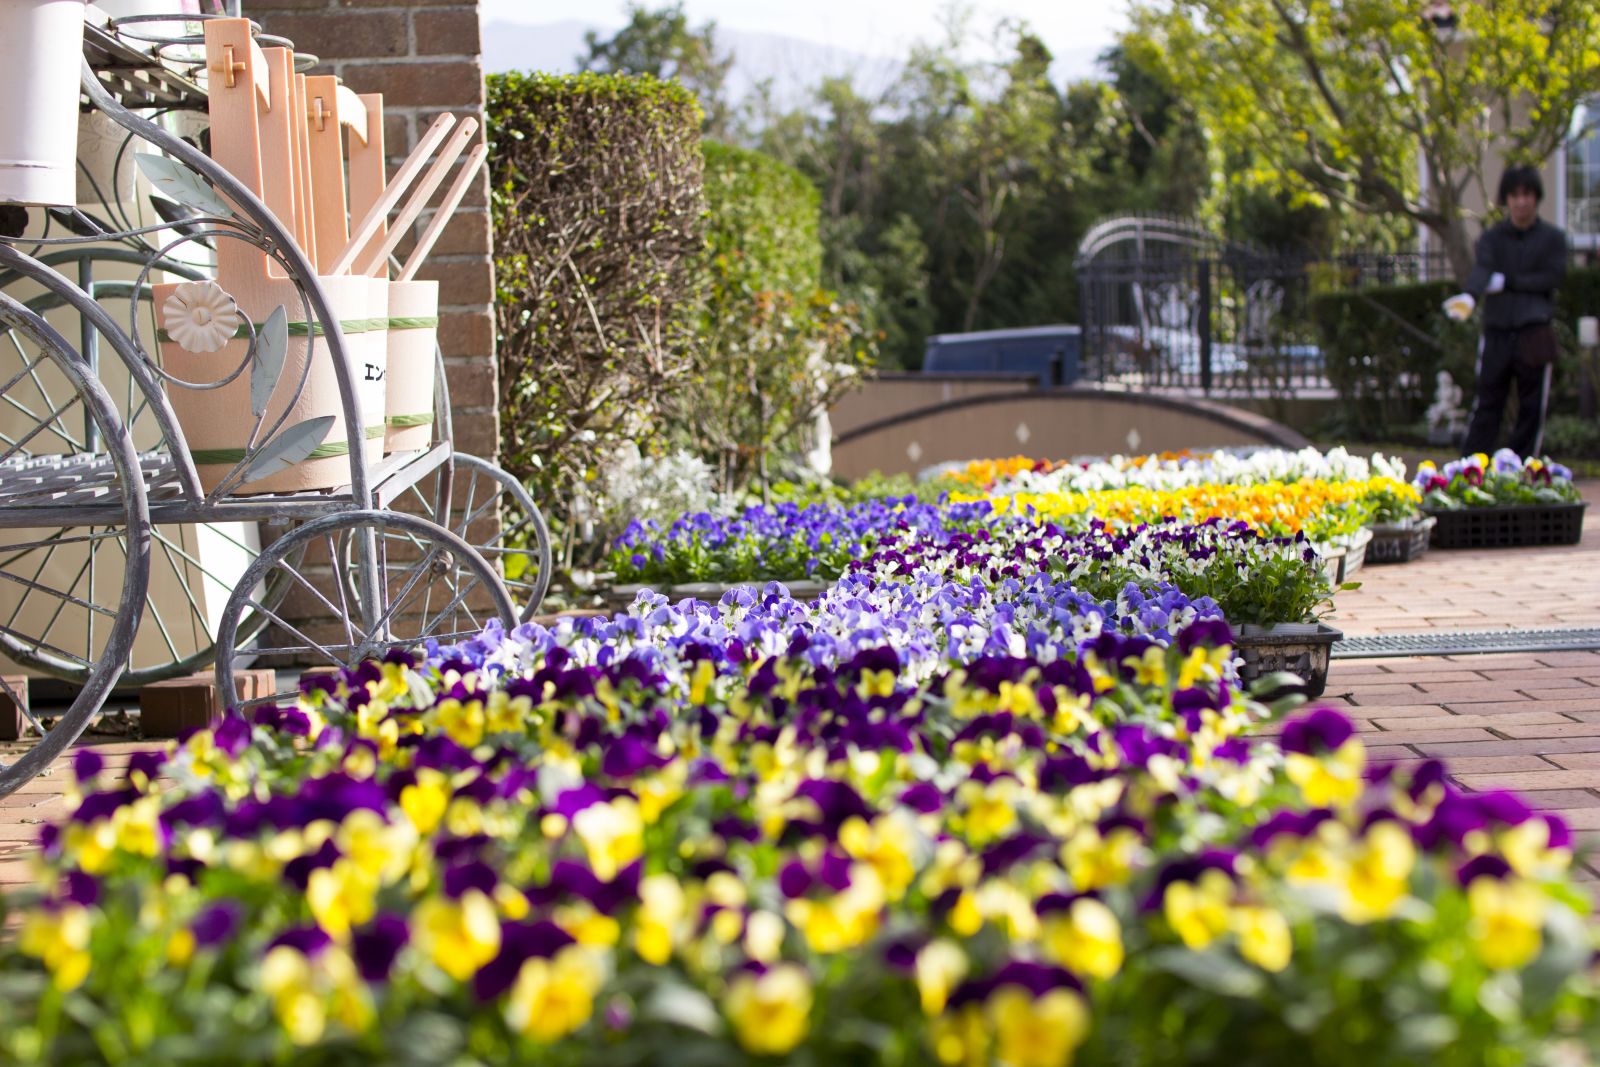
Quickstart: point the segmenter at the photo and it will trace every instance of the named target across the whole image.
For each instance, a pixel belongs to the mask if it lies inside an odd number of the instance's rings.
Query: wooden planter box
[[[1586,501],[1564,504],[1499,507],[1472,507],[1448,511],[1428,511],[1437,521],[1430,542],[1432,548],[1496,548],[1503,547],[1576,544],[1581,537]]]
[[[1234,647],[1243,661],[1240,671],[1240,679],[1248,684],[1271,673],[1285,671],[1302,678],[1302,685],[1294,688],[1310,697],[1320,696],[1326,688],[1332,644],[1343,637],[1341,630],[1322,623],[1280,624],[1269,627],[1246,625],[1235,635]]]
[[[1375,524],[1370,527],[1373,537],[1366,550],[1366,563],[1375,564],[1405,563],[1418,558],[1427,550],[1432,532],[1437,522],[1436,518],[1430,515],[1408,523],[1391,523]]]

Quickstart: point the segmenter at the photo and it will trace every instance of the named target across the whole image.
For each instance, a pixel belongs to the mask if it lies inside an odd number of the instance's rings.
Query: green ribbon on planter
[[[247,450],[240,448],[225,448],[221,449],[194,449],[191,454],[196,465],[200,466],[224,464],[231,465],[236,464],[245,458]],[[305,459],[310,460],[330,458],[348,455],[349,449],[347,440],[333,441],[318,446]],[[364,437],[369,440],[375,440],[384,436],[385,430],[383,426],[369,426],[364,429]]]
[[[380,331],[390,328],[391,321],[421,321],[419,320],[393,320],[386,318],[365,318],[340,321],[340,331],[346,335]],[[323,323],[289,322],[286,327],[289,336],[324,336],[326,332]],[[248,324],[242,324],[234,331],[233,338],[238,339],[246,339],[251,336]],[[156,339],[161,342],[172,342],[172,336],[163,328],[156,331]]]
[[[439,322],[438,316],[391,317],[387,319],[387,327],[390,331],[429,328],[436,328]]]
[[[428,425],[434,423],[434,417],[432,413],[389,416],[384,421],[389,428],[405,428]]]

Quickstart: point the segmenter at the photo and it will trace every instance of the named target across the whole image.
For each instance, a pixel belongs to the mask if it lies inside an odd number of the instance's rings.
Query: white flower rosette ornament
[[[179,283],[162,306],[163,325],[169,337],[184,350],[193,353],[212,353],[220,351],[233,339],[243,319],[233,297],[214,281],[205,280]]]

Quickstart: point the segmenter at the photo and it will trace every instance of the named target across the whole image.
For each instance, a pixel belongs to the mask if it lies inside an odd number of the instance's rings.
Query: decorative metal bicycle
[[[308,156],[281,174],[267,136],[261,158],[220,162],[228,135],[216,128],[220,94],[260,120],[271,102],[281,123],[307,114],[304,58],[243,19],[204,20],[192,15],[111,20],[92,15],[84,33],[82,100],[121,134],[99,209],[34,208],[25,216],[0,204],[0,283],[0,654],[79,687],[68,710],[51,720],[29,712],[40,740],[0,772],[0,796],[17,788],[79,738],[119,681],[140,684],[213,664],[220,693],[234,694],[237,671],[259,663],[314,669],[347,666],[395,647],[471,637],[493,618],[510,627],[534,615],[548,585],[552,560],[545,521],[521,484],[488,461],[454,452],[444,367],[432,348],[433,412],[390,420],[385,444],[382,336],[417,327],[420,318],[350,314],[385,291],[384,268],[395,241],[350,241],[362,274],[329,272],[330,247],[315,256]],[[117,192],[135,166],[159,194],[152,219]],[[393,447],[395,425],[405,426],[415,447]],[[212,68],[207,90],[191,76],[201,64]],[[182,115],[191,140],[167,128]],[[191,120],[211,110],[212,131]],[[199,438],[233,433],[226,445]]]

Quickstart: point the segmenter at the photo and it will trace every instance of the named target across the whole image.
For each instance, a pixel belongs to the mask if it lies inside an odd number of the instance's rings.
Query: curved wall
[[[876,470],[886,474],[912,473],[940,462],[1023,455],[1057,459],[1081,455],[1104,455],[1248,445],[1300,448],[1310,443],[1296,431],[1258,415],[1203,400],[1157,396],[1089,387],[972,397],[896,413],[839,434],[832,444],[833,474],[854,479]]]

